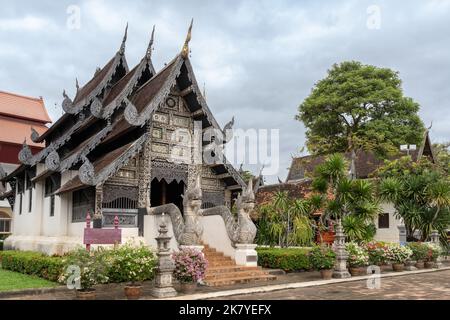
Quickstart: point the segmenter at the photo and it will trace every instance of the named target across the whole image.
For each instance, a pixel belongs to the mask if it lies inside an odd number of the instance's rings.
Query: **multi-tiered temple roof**
[[[39,163],[45,163],[46,169],[33,178],[32,181],[43,179],[57,172],[62,173],[68,170],[78,170],[78,174],[59,188],[55,193],[59,194],[101,184],[111,177],[124,165],[141,151],[149,134],[147,127],[152,121],[152,116],[156,110],[167,98],[171,91],[177,90],[184,99],[195,121],[202,121],[203,129],[210,127],[221,130],[199,89],[189,58],[189,46],[192,23],[187,38],[181,52],[159,72],[155,72],[152,62],[152,48],[154,40],[154,29],[145,55],[135,67],[129,70],[125,55],[126,31],[119,49],[103,68],[97,70],[91,80],[81,87],[77,86],[77,92],[73,101],[64,90],[62,106],[65,114],[42,135],[33,130],[31,136],[32,142],[45,142],[45,148],[34,154],[25,142],[18,158],[22,164],[12,173],[1,178],[3,182],[11,181]],[[227,186],[239,189],[245,185],[239,174],[227,161],[210,166],[212,170]]]

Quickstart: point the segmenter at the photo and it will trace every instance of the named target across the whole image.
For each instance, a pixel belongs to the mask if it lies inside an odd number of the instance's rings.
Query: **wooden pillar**
[[[150,124],[147,124],[146,130],[149,136],[149,137],[145,143],[140,159],[139,166],[139,189],[138,204],[138,208],[145,208],[151,206],[150,192],[151,184],[151,132],[152,128]]]
[[[102,184],[95,186],[95,210],[93,218],[93,224],[94,228],[101,228],[102,226],[102,217],[103,219],[102,213],[103,193],[103,186]]]
[[[167,185],[165,181],[166,180],[161,180],[161,204],[166,204],[166,194],[167,190],[166,185]]]

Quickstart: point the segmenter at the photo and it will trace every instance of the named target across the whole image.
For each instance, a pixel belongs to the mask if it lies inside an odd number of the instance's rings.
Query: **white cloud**
[[[44,29],[50,26],[51,24],[49,20],[31,15],[27,15],[21,18],[7,19],[0,19],[0,30],[5,31],[39,31]]]

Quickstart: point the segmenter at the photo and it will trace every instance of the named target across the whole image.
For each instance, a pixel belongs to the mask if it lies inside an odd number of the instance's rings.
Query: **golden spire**
[[[191,35],[193,23],[193,18],[192,18],[188,31],[185,42],[183,46],[182,52],[181,54],[184,59],[187,59],[189,55],[189,42],[191,39]]]

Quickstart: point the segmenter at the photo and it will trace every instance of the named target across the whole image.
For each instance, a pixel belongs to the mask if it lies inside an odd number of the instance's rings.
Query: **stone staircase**
[[[207,286],[221,286],[260,281],[276,280],[276,276],[271,275],[260,267],[253,267],[237,266],[234,260],[213,248],[212,248],[205,244],[201,244],[205,246],[203,252],[208,262],[208,266],[204,280]]]

